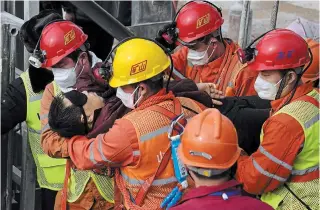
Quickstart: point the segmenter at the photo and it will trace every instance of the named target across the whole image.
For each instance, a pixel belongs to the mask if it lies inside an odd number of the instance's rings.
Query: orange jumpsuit
[[[257,194],[257,195],[275,190],[284,183],[276,179],[271,178],[259,171],[263,171],[271,174],[275,177],[278,176],[287,179],[292,172],[285,167],[280,167],[277,162],[282,162],[292,166],[305,138],[304,132],[299,122],[292,117],[283,113],[281,113],[274,116],[272,116],[264,123],[263,128],[264,138],[258,150],[250,156],[240,156],[237,163],[237,170],[236,177],[239,182],[244,184],[244,190],[252,194]],[[297,88],[292,101],[308,93],[313,90],[312,84],[303,84]],[[272,108],[272,113],[277,112],[292,94],[290,93],[285,97],[271,102]],[[319,172],[315,171],[314,175],[319,177]],[[265,154],[267,153],[274,158],[270,158]]]
[[[66,144],[66,139],[60,136],[56,133],[50,129],[48,122],[48,115],[50,108],[50,106],[54,98],[54,91],[53,82],[47,85],[43,95],[41,102],[41,109],[40,114],[42,130],[41,141],[42,147],[45,153],[51,157],[58,158],[62,158],[69,157],[67,147],[63,147],[64,144]],[[110,209],[113,205],[105,200],[99,193],[97,188],[91,178],[85,188],[83,194],[79,197],[77,201],[67,204],[68,209],[77,210],[90,210],[88,209],[101,210]],[[61,190],[57,194],[55,204],[55,210],[61,210]]]
[[[201,66],[194,66],[187,61],[188,47],[183,47],[176,52],[172,56],[175,70],[173,73],[173,79],[179,79],[188,78],[192,80],[197,83],[215,83],[218,89],[223,91],[226,96],[241,96],[256,95],[254,88],[254,83],[258,73],[247,68],[247,66],[240,63],[236,52],[239,47],[229,39],[225,39],[224,42],[226,46],[225,53],[219,58],[205,65]]]

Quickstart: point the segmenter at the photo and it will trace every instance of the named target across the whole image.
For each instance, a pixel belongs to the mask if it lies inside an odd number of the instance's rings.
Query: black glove
[[[172,23],[165,25],[162,29],[158,31],[157,37],[154,39],[170,51],[174,50],[176,46],[175,43],[177,39],[178,35],[176,31],[176,24],[177,23],[173,22]]]

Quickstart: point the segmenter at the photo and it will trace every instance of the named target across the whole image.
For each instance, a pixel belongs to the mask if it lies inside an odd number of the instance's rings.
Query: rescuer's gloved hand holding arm
[[[161,29],[159,30],[156,38],[154,39],[158,42],[163,45],[163,46],[171,51],[173,51],[174,50],[176,46],[175,43],[177,38],[176,27],[176,23],[174,22],[171,23],[166,25]]]

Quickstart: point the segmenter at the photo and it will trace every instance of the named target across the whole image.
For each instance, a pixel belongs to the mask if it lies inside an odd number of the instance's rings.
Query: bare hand
[[[222,105],[222,102],[216,99],[223,99],[224,97],[223,92],[216,89],[216,85],[213,83],[197,83],[198,89],[201,91],[203,91],[209,94],[212,99],[213,104],[216,105]]]

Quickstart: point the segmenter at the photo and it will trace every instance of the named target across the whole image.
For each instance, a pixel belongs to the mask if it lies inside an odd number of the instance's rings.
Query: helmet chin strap
[[[287,77],[286,77],[289,71],[287,72],[286,73],[281,79],[283,80],[281,80],[279,88],[276,95],[275,100],[279,99],[280,98],[284,88],[285,88],[285,84],[287,80]]]

